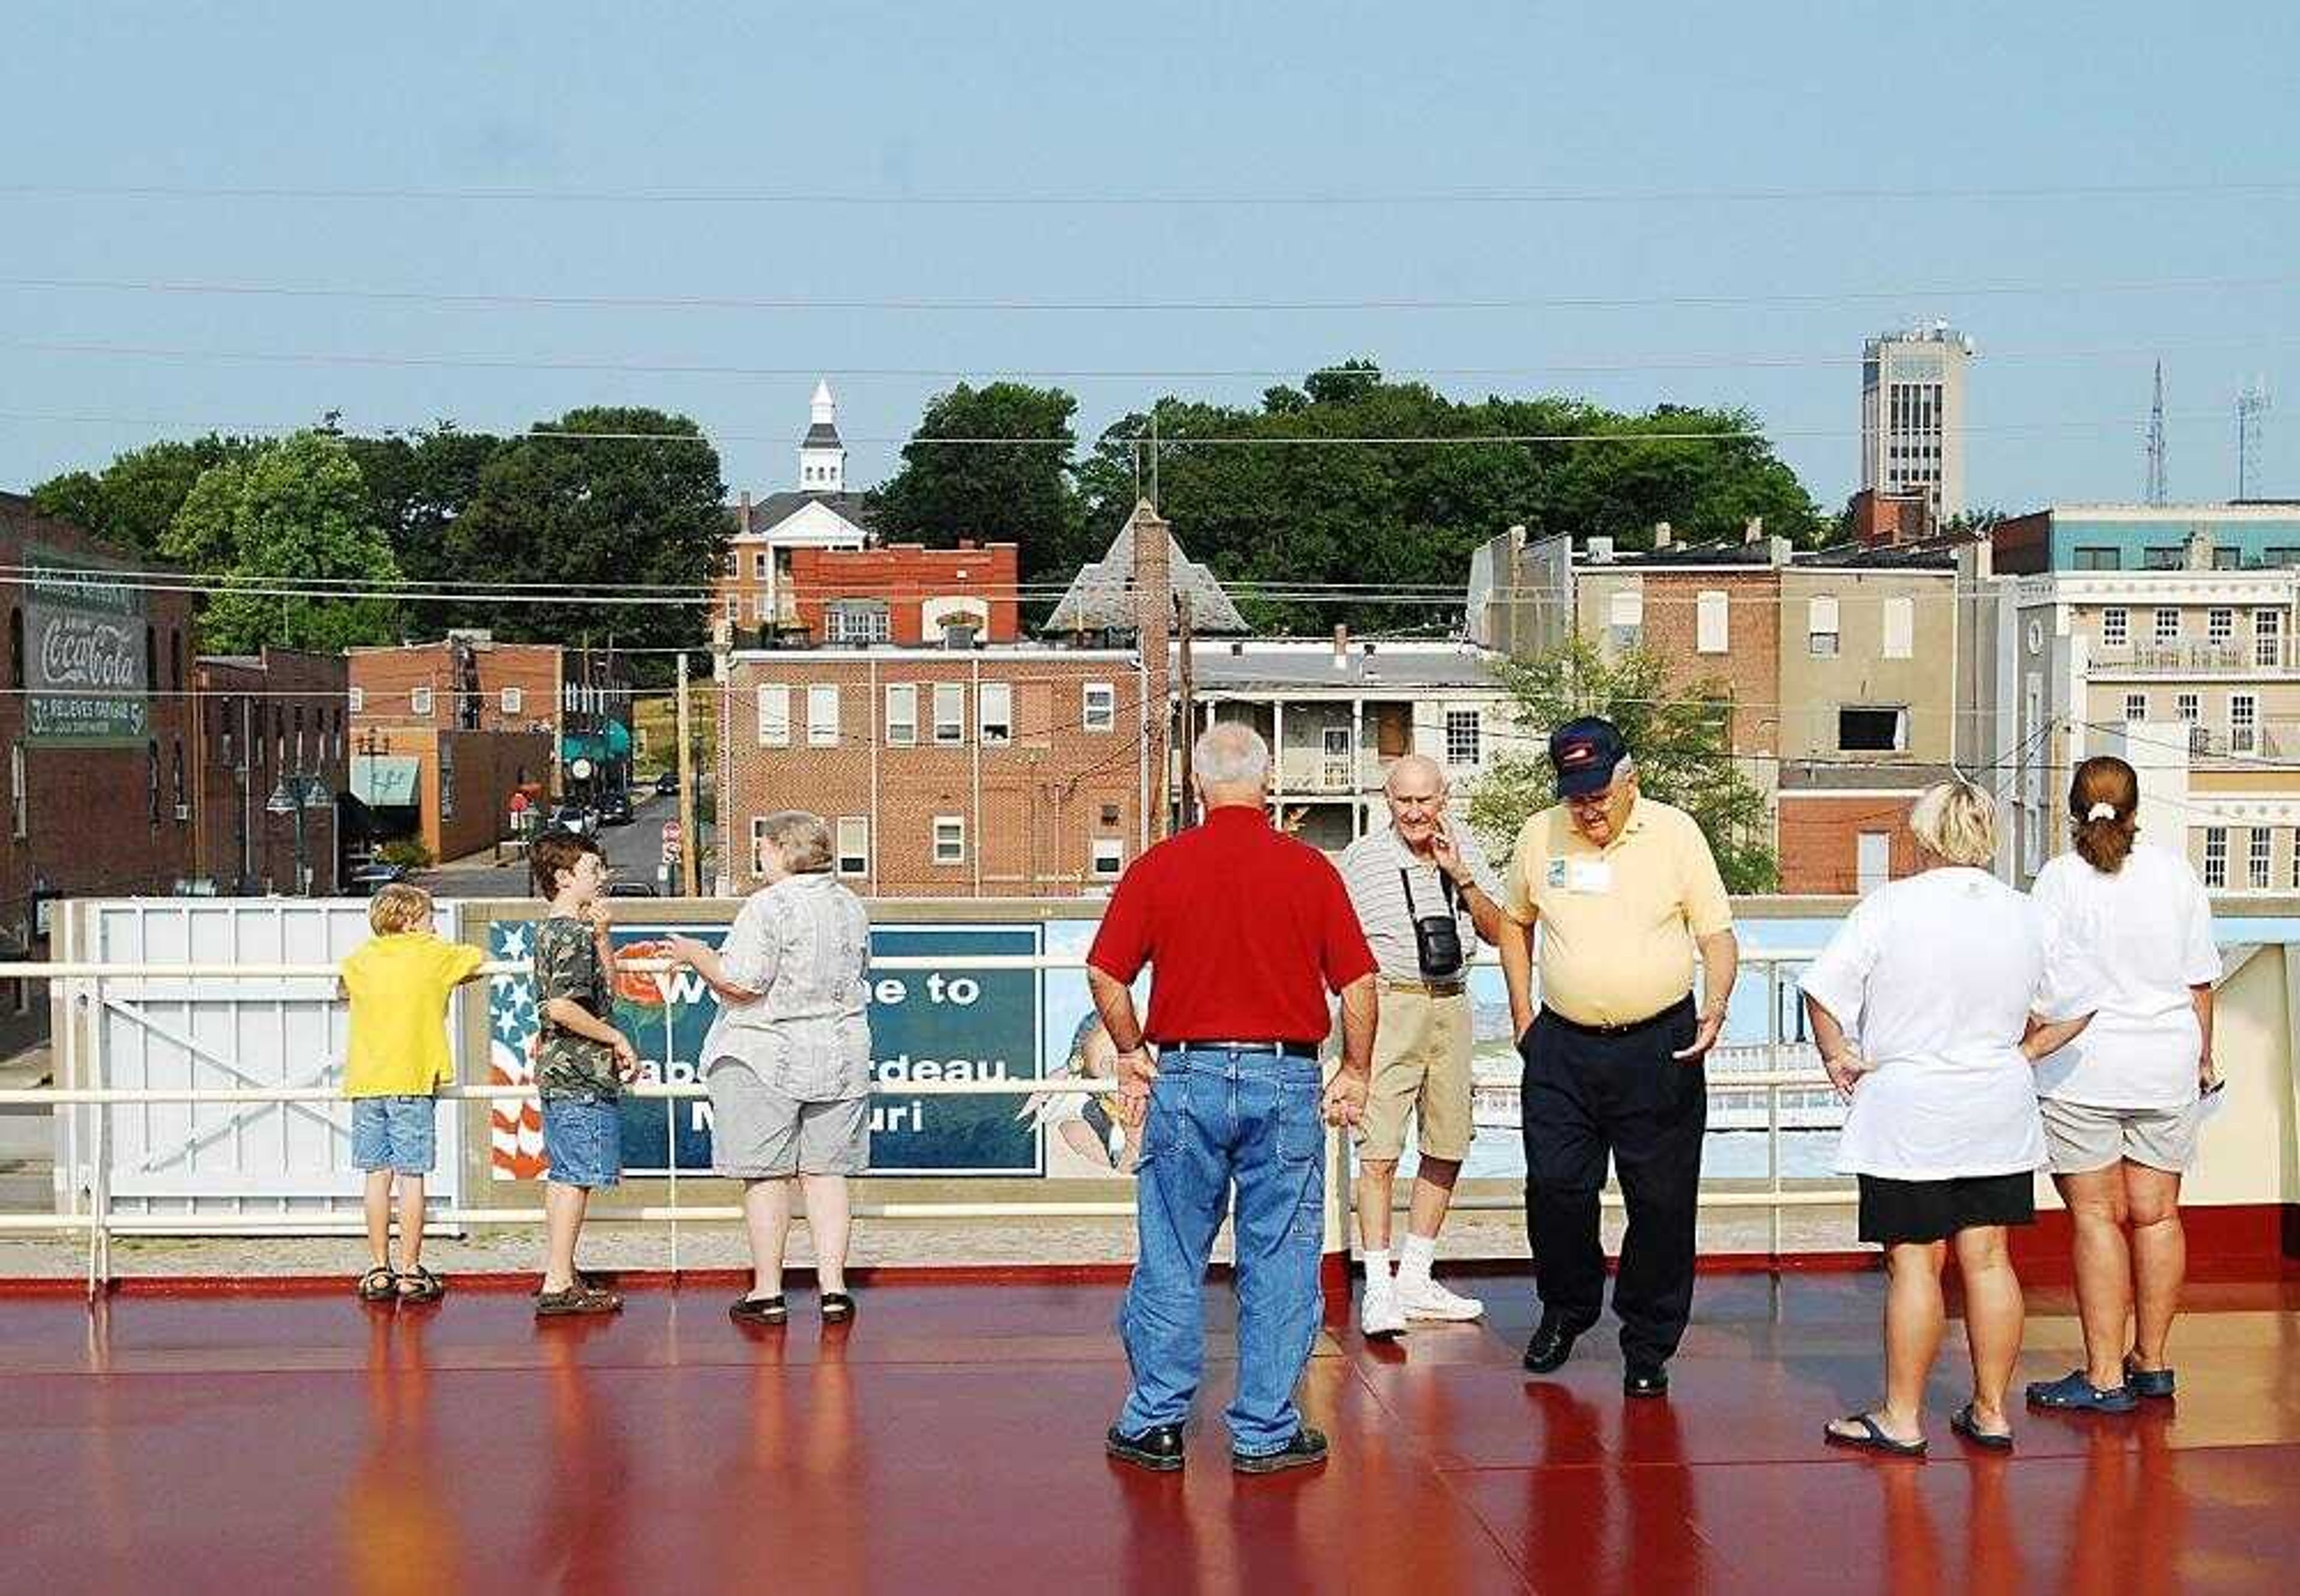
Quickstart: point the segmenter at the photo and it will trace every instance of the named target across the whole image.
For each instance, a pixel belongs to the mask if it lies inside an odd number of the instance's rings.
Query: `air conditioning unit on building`
[[[174,806],[174,819],[179,823],[188,823],[191,818],[191,806],[188,803],[179,803]]]

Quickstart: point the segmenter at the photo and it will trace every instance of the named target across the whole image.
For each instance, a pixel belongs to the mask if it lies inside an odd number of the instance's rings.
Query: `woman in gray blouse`
[[[865,908],[832,874],[832,841],[825,820],[812,813],[786,810],[760,822],[762,887],[747,900],[719,950],[682,935],[669,939],[669,958],[695,968],[721,996],[721,1009],[704,1042],[700,1061],[713,1110],[713,1171],[745,1182],[744,1205],[754,1265],[754,1287],[729,1309],[738,1322],[774,1326],[788,1318],[781,1282],[795,1182],[803,1187],[824,1319],[844,1320],[854,1311],[844,1276],[850,1226],[847,1178],[867,1168],[871,1053],[865,996],[870,935]]]

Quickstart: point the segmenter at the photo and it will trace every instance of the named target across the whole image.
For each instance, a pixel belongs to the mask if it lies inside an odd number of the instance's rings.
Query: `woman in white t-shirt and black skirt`
[[[2162,849],[2137,846],[2138,776],[2123,760],[2098,756],[2078,766],[2070,792],[2074,852],[2053,858],[2033,883],[2032,894],[2079,948],[2100,988],[2099,1012],[2083,1035],[2039,1063],[2037,1079],[2052,1171],[2072,1222],[2075,1278],[2087,1365],[2057,1380],[2030,1384],[2026,1394],[2031,1407],[2117,1413],[2134,1411],[2142,1397],[2171,1397],[2176,1384],[2166,1346],[2186,1268],[2185,1237],[2178,1204],[2182,1176],[2194,1159],[2203,1095],[2219,1088],[2212,1055],[2213,984],[2222,973],[2207,895],[2187,860]]]
[[[2006,1247],[2006,1227],[2033,1221],[2034,1171],[2046,1161],[2032,1063],[2085,1028],[2090,1004],[2076,993],[2054,928],[2041,908],[1988,873],[1996,846],[1996,804],[1986,792],[1960,780],[1930,787],[1912,809],[1909,824],[1919,847],[1920,872],[1877,888],[1855,909],[1800,982],[1813,1034],[1830,1078],[1852,1102],[1839,1143],[1838,1168],[1859,1176],[1861,1239],[1884,1246],[1888,1284],[1885,1312],[1886,1394],[1882,1405],[1829,1423],[1828,1442],[1896,1456],[1921,1456],[1926,1449],[1921,1415],[1923,1389],[1946,1328],[1941,1276],[1952,1246],[1959,1266],[1973,1378],[1972,1400],[1952,1418],[1952,1429],[1975,1445],[2002,1451],[2012,1444],[2004,1403],[2021,1341],[2025,1309]]]

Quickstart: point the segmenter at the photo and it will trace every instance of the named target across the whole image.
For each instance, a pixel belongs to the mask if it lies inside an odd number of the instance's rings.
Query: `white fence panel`
[[[340,1081],[347,1020],[331,979],[110,979],[71,982],[70,1019],[58,1029],[62,1078],[81,1085],[122,1088],[327,1086]],[[110,1109],[111,1187],[115,1209],[133,1229],[133,1214],[356,1214],[362,1178],[351,1164],[347,1103],[131,1103]],[[337,961],[370,938],[365,900],[183,899],[88,901],[66,905],[76,956],[112,963],[305,964]],[[58,1185],[73,1193],[89,1189],[96,1109],[81,1107],[58,1118]],[[462,1200],[462,1115],[441,1108],[438,1165],[426,1190],[433,1204],[450,1207]],[[441,903],[437,928],[450,938],[459,932],[458,905]]]

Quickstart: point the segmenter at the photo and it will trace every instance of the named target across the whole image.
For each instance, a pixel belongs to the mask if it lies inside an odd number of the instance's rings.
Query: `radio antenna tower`
[[[2146,503],[2160,506],[2167,503],[2167,494],[2162,370],[2160,359],[2154,366],[2153,397],[2146,442]]]
[[[2238,395],[2238,470],[2237,499],[2247,499],[2261,484],[2262,442],[2266,414],[2271,403],[2265,377],[2256,377]]]

